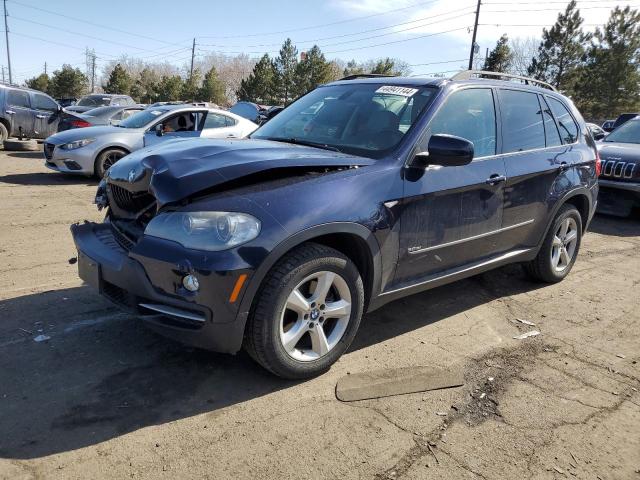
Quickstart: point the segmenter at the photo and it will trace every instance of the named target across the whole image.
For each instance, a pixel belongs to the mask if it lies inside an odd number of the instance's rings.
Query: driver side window
[[[447,134],[461,137],[472,142],[474,146],[474,158],[496,155],[496,116],[492,90],[485,88],[474,88],[454,92],[445,100],[445,104],[441,107],[432,119],[429,126],[430,134]],[[427,138],[424,146],[426,151]]]

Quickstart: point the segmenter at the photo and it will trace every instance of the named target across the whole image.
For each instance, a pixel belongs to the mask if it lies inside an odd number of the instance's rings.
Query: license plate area
[[[92,287],[100,291],[100,264],[81,252],[78,252],[78,269],[79,277],[86,283]]]

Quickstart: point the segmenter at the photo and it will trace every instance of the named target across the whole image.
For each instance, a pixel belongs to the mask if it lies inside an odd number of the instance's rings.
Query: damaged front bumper
[[[241,348],[245,321],[238,313],[239,300],[232,294],[237,288],[240,276],[244,280],[251,276],[252,270],[244,261],[231,251],[212,256],[210,253],[189,251],[174,243],[145,236],[129,250],[116,239],[117,234],[109,223],[88,223],[72,225],[71,229],[78,252],[78,268],[80,277],[101,294],[125,310],[140,316],[150,328],[166,336],[196,347],[226,353],[235,353]],[[200,288],[195,292],[186,291],[181,281],[188,273],[198,278]],[[153,257],[147,256],[153,251]]]
[[[599,182],[600,187],[598,198],[598,212],[606,214],[626,217],[632,213],[634,208],[640,208],[640,183],[632,182],[624,182],[600,179]]]

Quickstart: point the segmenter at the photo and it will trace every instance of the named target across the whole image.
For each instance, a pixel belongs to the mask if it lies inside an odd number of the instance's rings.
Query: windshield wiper
[[[322,143],[309,141],[292,137],[290,138],[268,137],[265,139],[272,141],[288,143],[299,145],[314,147],[337,152],[342,152],[337,147]]]

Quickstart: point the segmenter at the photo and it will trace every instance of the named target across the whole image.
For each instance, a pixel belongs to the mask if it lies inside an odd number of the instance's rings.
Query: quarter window
[[[563,145],[556,125],[554,120],[553,115],[545,99],[541,99],[540,103],[543,107],[544,126],[545,130],[546,144],[547,147]]]
[[[557,100],[551,97],[547,97],[548,102],[555,117],[558,125],[563,142],[567,144],[575,143],[577,141],[579,129],[573,118],[565,106]]]
[[[500,105],[502,116],[502,128],[503,152],[508,153],[528,150],[545,147],[545,133],[543,125],[542,110],[536,93],[513,90],[500,90]]]
[[[208,113],[205,122],[204,128],[206,129],[226,127],[227,123],[226,116],[220,114],[212,113]]]
[[[25,91],[15,90],[9,90],[8,95],[8,104],[12,106],[19,107],[30,108],[29,94]]]
[[[437,112],[430,123],[430,134],[447,134],[462,137],[472,142],[474,146],[474,157],[482,157],[496,154],[496,120],[492,89],[466,89],[452,93],[446,100],[444,105]]]

